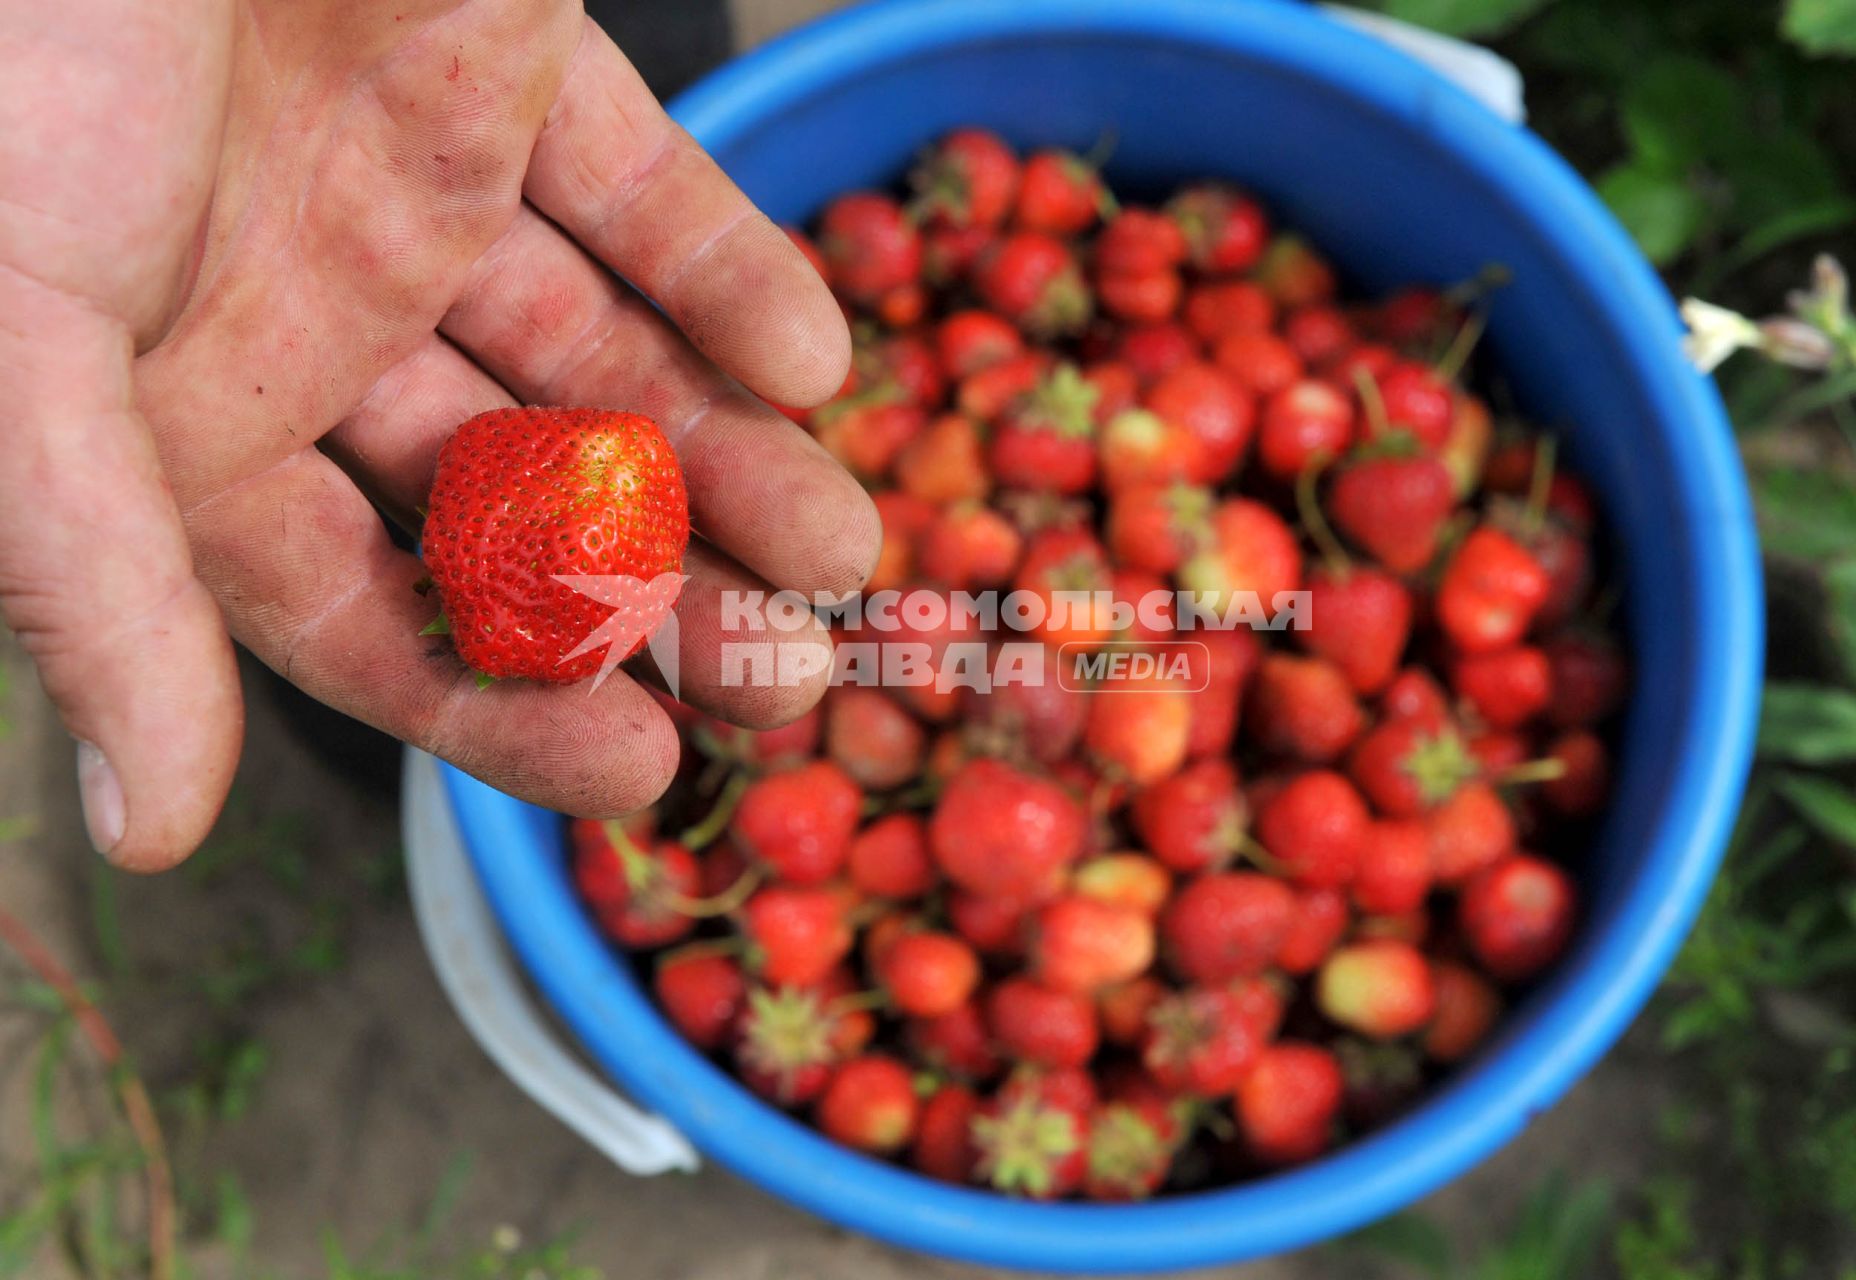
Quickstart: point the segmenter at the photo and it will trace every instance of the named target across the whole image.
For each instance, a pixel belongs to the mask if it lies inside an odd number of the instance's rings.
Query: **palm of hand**
[[[405,516],[423,502],[439,444],[462,417],[514,401],[627,406],[662,422],[684,458],[698,530],[681,614],[684,695],[749,724],[778,722],[810,702],[817,689],[725,689],[719,662],[720,592],[770,582],[806,591],[854,589],[867,569],[876,537],[866,501],[818,448],[734,381],[786,402],[813,403],[836,389],[848,353],[836,307],[796,253],[664,116],[620,53],[570,5],[538,0],[404,0],[395,4],[257,0],[239,9],[150,18],[125,10],[116,44],[90,60],[177,69],[176,82],[138,91],[125,80],[91,106],[93,135],[45,194],[71,244],[49,244],[0,208],[0,263],[72,264],[26,280],[49,315],[73,299],[138,337],[132,394],[154,444],[119,439],[128,404],[80,406],[90,426],[49,441],[32,469],[50,483],[73,466],[125,467],[128,486],[159,468],[170,487],[102,514],[111,536],[141,540],[142,552],[76,594],[30,580],[65,549],[0,517],[0,560],[28,565],[23,585],[5,568],[8,621],[24,636],[75,733],[101,745],[128,790],[129,834],[118,860],[149,865],[186,851],[210,822],[237,754],[236,677],[203,584],[235,637],[311,693],[527,796],[582,812],[617,813],[651,799],[675,767],[672,726],[639,685],[615,678],[596,694],[515,684],[479,691],[442,644],[416,637],[434,607],[414,593],[418,562],[393,548],[370,500]],[[123,623],[98,631],[93,611],[99,584]],[[0,153],[0,199],[15,192],[19,158]],[[89,348],[80,316],[62,349]],[[193,561],[170,526],[178,508]]]

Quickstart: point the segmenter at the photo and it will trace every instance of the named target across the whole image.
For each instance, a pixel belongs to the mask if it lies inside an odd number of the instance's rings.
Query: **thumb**
[[[23,324],[0,328],[0,611],[35,663],[45,690],[76,741],[77,773],[88,832],[96,847],[118,865],[135,870],[162,870],[189,854],[208,833],[227,795],[242,737],[242,709],[233,650],[212,597],[194,577],[183,526],[146,425],[133,408],[131,337],[124,326],[70,299],[47,293],[35,297]]]

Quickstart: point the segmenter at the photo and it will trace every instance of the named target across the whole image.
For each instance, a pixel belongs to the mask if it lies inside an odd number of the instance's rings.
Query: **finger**
[[[198,847],[219,814],[238,759],[243,712],[233,651],[215,604],[195,576],[178,511],[166,487],[147,427],[131,407],[131,337],[125,328],[78,303],[8,273],[0,287],[0,385],[7,388],[0,470],[0,604],[7,625],[18,633],[65,725],[79,741],[79,776],[85,818],[93,844],[116,864],[138,870],[165,869]]]
[[[656,799],[675,772],[679,748],[674,728],[651,696],[620,672],[597,688],[502,681],[480,690],[445,638],[417,635],[437,612],[437,603],[414,589],[425,572],[417,558],[397,550],[365,497],[328,457],[309,450],[202,505],[189,515],[199,574],[224,604],[233,634],[276,670],[319,700],[437,755],[513,795],[570,813],[600,817],[628,813]]]
[[[825,401],[840,387],[850,363],[850,342],[841,312],[821,279],[778,228],[756,209],[686,132],[669,119],[626,58],[598,26],[590,21],[533,153],[524,187],[526,197],[588,250],[655,300],[703,352],[758,393],[776,402],[811,406]]]
[[[770,582],[807,593],[847,594],[866,582],[880,544],[880,526],[867,494],[803,430],[734,386],[677,335],[647,303],[533,212],[525,210],[474,267],[442,325],[444,333],[519,398],[535,402],[607,405],[647,413],[667,429],[687,476],[694,520],[705,536]]]
[[[816,705],[830,683],[832,646],[827,628],[799,601],[784,610],[764,582],[713,548],[693,541],[683,567],[690,576],[675,609],[678,625],[674,682],[648,651],[640,656],[656,684],[668,688],[680,699],[730,723],[753,729],[768,729],[792,722]]]
[[[760,728],[783,724],[803,714],[821,697],[829,675],[829,635],[811,614],[773,608],[773,588],[721,552],[696,539],[686,555],[684,569],[690,576],[676,607],[679,629],[675,684],[679,698],[734,723]],[[388,374],[351,417],[324,440],[329,453],[347,465],[373,468],[373,497],[391,510],[411,513],[425,500],[438,451],[456,423],[476,413],[510,404],[506,391],[442,339],[437,338]],[[661,686],[671,673],[650,671],[645,668]]]

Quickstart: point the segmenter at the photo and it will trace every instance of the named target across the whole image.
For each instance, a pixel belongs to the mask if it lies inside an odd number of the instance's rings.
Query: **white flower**
[[[1710,373],[1736,351],[1761,345],[1762,335],[1755,322],[1736,312],[1692,297],[1681,303],[1681,314],[1690,331],[1684,342],[1684,350],[1691,362],[1703,373]]]

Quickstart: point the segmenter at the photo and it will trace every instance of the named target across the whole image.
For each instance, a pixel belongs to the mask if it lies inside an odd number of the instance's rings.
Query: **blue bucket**
[[[1579,871],[1588,907],[1572,952],[1473,1061],[1400,1121],[1309,1166],[1241,1186],[1130,1206],[1040,1205],[944,1185],[847,1151],[753,1097],[669,1028],[576,901],[564,871],[562,822],[451,770],[446,782],[485,891],[537,986],[606,1071],[720,1163],[818,1215],[903,1246],[982,1263],[1080,1272],[1164,1269],[1258,1257],[1341,1234],[1431,1191],[1504,1144],[1584,1073],[1627,1027],[1676,950],[1709,885],[1738,806],[1756,720],[1762,649],[1762,585],[1748,493],[1719,399],[1682,359],[1678,319],[1656,276],[1583,182],[1529,132],[1505,123],[1425,67],[1312,11],[1275,0],[898,0],[844,13],[796,32],[717,71],[674,104],[677,116],[772,217],[802,222],[838,191],[892,181],[918,147],[958,124],[990,125],[1020,145],[1117,143],[1107,175],[1118,190],[1160,190],[1191,177],[1227,177],[1264,195],[1279,218],[1331,253],[1358,290],[1464,279],[1492,260],[1514,269],[1493,307],[1487,347],[1531,416],[1563,431],[1567,454],[1600,493],[1615,539],[1636,681],[1619,760],[1615,806]]]

